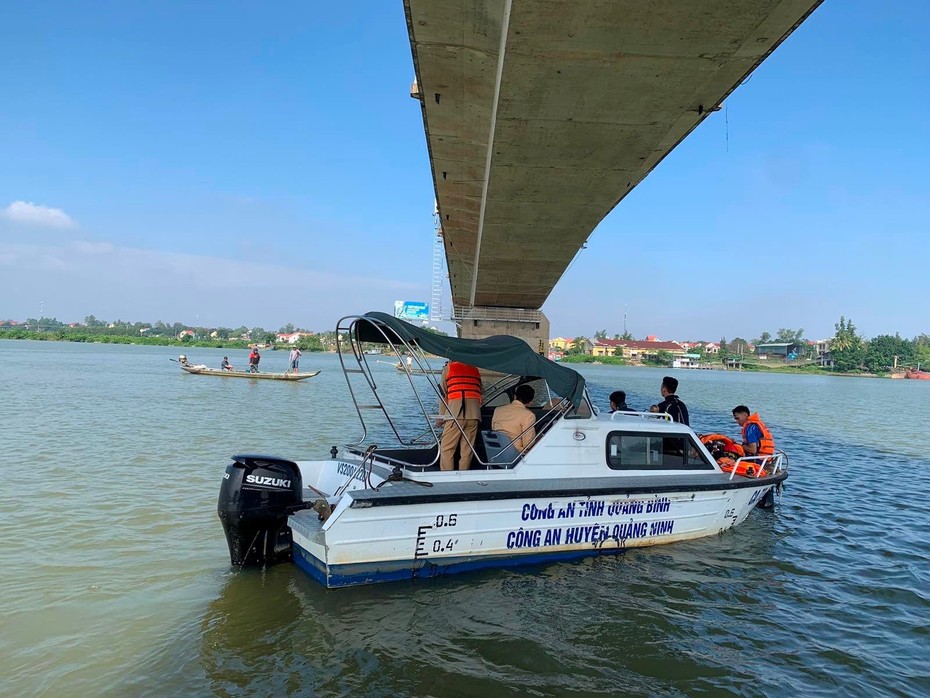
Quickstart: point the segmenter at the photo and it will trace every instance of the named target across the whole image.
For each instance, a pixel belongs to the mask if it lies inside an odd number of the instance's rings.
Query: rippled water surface
[[[214,505],[223,469],[234,452],[262,452],[297,458],[326,457],[330,447],[358,434],[357,421],[335,355],[304,355],[302,369],[323,369],[322,375],[299,385],[182,375],[169,348],[0,341],[0,361],[6,394],[0,403],[2,487],[0,522],[0,695],[43,695],[515,695],[927,695],[930,691],[930,445],[930,386],[927,382],[701,371],[676,371],[696,431],[736,431],[728,411],[739,402],[758,410],[791,458],[791,476],[777,512],[754,511],[745,523],[722,536],[517,571],[488,571],[435,580],[326,591],[289,564],[262,571],[232,572]],[[662,370],[596,366],[582,368],[600,405],[612,389],[625,388],[635,408],[657,402]],[[191,360],[219,366],[222,350],[191,349]],[[285,352],[267,352],[262,368],[284,370]]]

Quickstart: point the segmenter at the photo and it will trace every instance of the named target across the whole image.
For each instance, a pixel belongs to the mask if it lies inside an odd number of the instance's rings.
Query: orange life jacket
[[[446,397],[447,401],[474,399],[481,403],[482,393],[482,384],[479,370],[473,366],[455,361],[450,361],[445,379],[446,387]]]
[[[736,469],[736,474],[745,477],[752,477],[761,476],[759,464],[751,461],[742,461],[737,464],[732,458],[719,458],[718,463],[722,471],[729,473]]]
[[[762,436],[756,456],[769,456],[774,455],[775,451],[774,441],[769,430],[761,420],[757,413],[752,413],[742,428],[742,433],[743,441],[747,442],[747,434],[749,425],[754,424],[760,429]]]
[[[714,442],[720,442],[723,451],[741,457],[745,455],[743,447],[728,436],[715,433],[703,435],[699,437],[703,444],[709,447]]]

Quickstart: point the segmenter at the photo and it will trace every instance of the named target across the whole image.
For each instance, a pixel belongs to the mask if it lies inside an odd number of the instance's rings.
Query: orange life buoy
[[[760,464],[753,461],[742,461],[737,464],[737,459],[744,457],[745,453],[743,447],[725,435],[715,433],[703,435],[699,437],[715,459],[723,472],[732,473],[735,467],[737,475],[748,477],[757,477],[760,473]]]
[[[720,458],[718,463],[722,471],[729,473],[735,469],[737,475],[750,478],[760,475],[760,466],[756,463],[748,461],[742,461],[738,463],[731,458]]]
[[[742,458],[745,454],[742,446],[726,435],[716,433],[699,436],[702,442],[706,446],[713,456],[718,460],[726,454]]]

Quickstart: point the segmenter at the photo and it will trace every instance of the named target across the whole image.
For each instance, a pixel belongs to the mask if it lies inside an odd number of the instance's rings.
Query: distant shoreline
[[[630,363],[615,357],[599,357],[595,360],[572,360],[565,356],[560,363],[583,365],[618,366],[637,368],[662,368],[666,370],[685,371],[712,371],[754,373],[765,373],[847,377],[890,378],[890,374],[877,374],[865,372],[844,372],[818,366],[771,366],[763,364],[747,364],[742,368],[728,368],[723,366],[679,367],[662,366],[639,363]]]
[[[224,340],[220,339],[200,340],[181,340],[165,337],[139,337],[124,335],[109,335],[83,334],[71,336],[62,336],[58,333],[15,330],[0,331],[0,339],[99,344],[124,344],[186,348],[249,349],[252,343],[245,340]],[[563,359],[561,363],[572,364],[609,366],[614,365],[638,368],[664,368],[668,370],[685,371],[706,370],[730,372],[769,373],[846,377],[891,378],[890,374],[878,374],[859,372],[844,372],[818,367],[809,368],[790,366],[781,367],[752,364],[741,369],[709,367],[695,368],[677,368],[605,361],[568,361]],[[334,353],[334,350],[314,348],[300,350],[306,353]],[[271,351],[289,349],[294,346],[290,344],[268,349]],[[615,357],[603,357],[610,359]]]
[[[179,340],[172,337],[139,337],[124,335],[112,335],[82,334],[70,336],[62,336],[57,333],[13,330],[0,332],[0,339],[97,344],[124,344],[155,346],[168,346],[182,348],[250,349],[253,343],[245,340],[224,340],[220,339],[200,340]],[[293,344],[283,345],[278,349],[269,347],[269,350],[281,350],[293,348]],[[324,349],[302,349],[303,352],[324,352]]]

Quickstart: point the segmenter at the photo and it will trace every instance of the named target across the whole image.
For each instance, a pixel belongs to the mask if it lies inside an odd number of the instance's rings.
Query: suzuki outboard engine
[[[296,463],[279,458],[257,455],[236,455],[226,470],[219,494],[217,511],[226,535],[232,564],[240,567],[284,562],[291,558],[291,531],[286,521],[290,514],[304,507],[302,500],[302,476]]]

